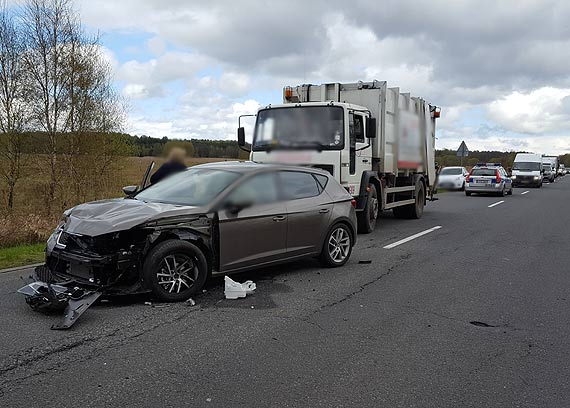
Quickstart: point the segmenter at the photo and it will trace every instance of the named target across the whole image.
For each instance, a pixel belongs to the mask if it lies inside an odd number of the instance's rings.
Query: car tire
[[[513,195],[513,187],[511,187],[507,193],[509,195]]]
[[[464,181],[460,190],[461,191],[465,191],[465,183]]]
[[[467,191],[465,191],[465,195],[467,196],[471,196],[472,193]]]
[[[321,264],[326,267],[339,267],[347,263],[352,253],[352,248],[354,244],[354,237],[348,226],[342,223],[337,223],[331,227],[325,237],[319,259]],[[349,247],[345,247],[347,243]],[[339,238],[341,242],[338,242]]]
[[[359,213],[358,220],[358,233],[371,233],[375,228],[377,220],[379,213],[379,209],[378,196],[376,188],[374,184],[368,184],[369,191],[367,197],[365,206],[363,211]]]
[[[504,185],[500,193],[498,193],[499,198],[500,197],[504,197],[506,194],[505,188]]]
[[[189,242],[175,239],[170,239],[157,244],[146,256],[143,266],[143,280],[154,296],[161,301],[168,302],[184,301],[201,290],[208,276],[208,265],[204,253],[195,245]]]

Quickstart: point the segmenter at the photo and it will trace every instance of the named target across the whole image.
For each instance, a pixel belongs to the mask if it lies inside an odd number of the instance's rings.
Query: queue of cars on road
[[[489,194],[501,196],[512,195],[514,187],[542,187],[543,183],[553,183],[556,177],[570,173],[563,165],[558,163],[558,157],[550,156],[543,156],[536,154],[518,153],[515,158],[511,172],[507,171],[500,163],[477,163],[469,172],[465,167],[453,166],[442,168],[438,177],[437,187],[446,190],[463,190],[468,197],[474,194]]]

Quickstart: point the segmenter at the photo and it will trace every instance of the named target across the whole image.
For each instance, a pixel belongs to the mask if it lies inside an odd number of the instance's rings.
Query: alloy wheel
[[[343,262],[349,254],[350,250],[350,236],[347,230],[342,227],[338,227],[331,233],[329,239],[328,244],[328,248],[329,254],[331,258],[334,262],[339,263]]]
[[[198,276],[198,271],[193,259],[189,256],[184,254],[174,254],[164,257],[160,265],[159,271],[156,274],[158,283],[163,289],[169,293],[179,293],[192,287]]]

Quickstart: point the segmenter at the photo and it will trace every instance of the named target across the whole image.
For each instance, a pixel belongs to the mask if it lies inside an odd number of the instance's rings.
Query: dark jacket
[[[150,178],[151,184],[155,184],[165,178],[173,174],[186,170],[187,168],[185,165],[177,162],[165,162]]]

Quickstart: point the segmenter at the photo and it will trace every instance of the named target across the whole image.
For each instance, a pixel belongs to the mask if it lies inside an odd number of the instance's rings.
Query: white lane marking
[[[434,227],[429,229],[413,235],[383,247],[385,249],[391,249],[395,247],[408,242],[415,239],[427,234],[435,231],[443,227],[441,226],[436,226]]]
[[[500,201],[495,203],[488,206],[488,208],[491,208],[501,204],[505,202],[506,201],[502,200]]]
[[[521,195],[524,195],[530,192],[530,191],[527,190],[527,191],[522,192]]]

